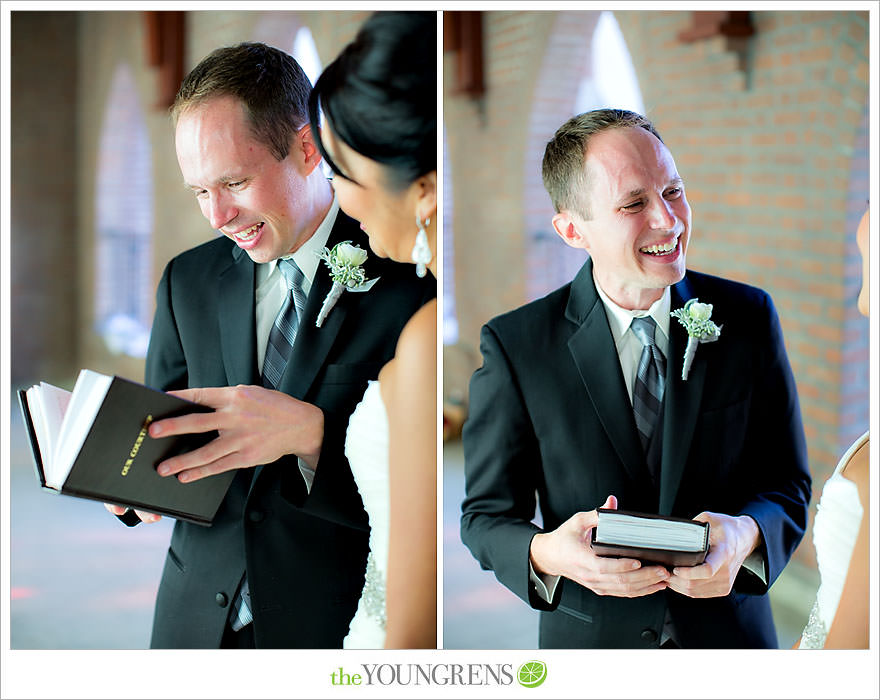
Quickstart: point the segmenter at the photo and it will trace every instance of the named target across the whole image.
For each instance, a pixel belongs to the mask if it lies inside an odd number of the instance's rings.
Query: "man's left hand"
[[[744,561],[760,543],[760,531],[755,521],[750,516],[733,516],[709,512],[702,512],[693,519],[710,525],[709,549],[706,559],[703,564],[691,567],[676,567],[667,581],[667,587],[681,594],[695,598],[704,598],[725,596],[731,591],[737,575]]]
[[[241,385],[233,387],[198,388],[167,392],[172,395],[216,409],[209,413],[193,413],[153,422],[148,430],[152,438],[217,431],[219,436],[200,448],[168,459],[157,465],[161,476],[177,475],[180,481],[189,482],[226,471],[271,463],[288,454],[296,455],[314,470],[317,465],[323,439],[324,417],[321,409],[280,392],[253,385]]]

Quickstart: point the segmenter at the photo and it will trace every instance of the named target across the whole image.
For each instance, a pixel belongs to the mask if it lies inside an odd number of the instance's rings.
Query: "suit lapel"
[[[235,247],[232,252],[233,260],[228,268],[221,273],[218,279],[218,316],[221,349],[228,386],[253,383],[257,374],[254,299],[255,265],[241,249]]]
[[[650,479],[645,462],[624,380],[620,368],[620,363],[603,305],[596,291],[592,276],[592,264],[588,260],[572,283],[572,291],[566,310],[566,317],[578,326],[569,341],[568,346],[599,420],[609,438],[616,453],[631,479],[639,481]]]
[[[705,382],[706,363],[698,350],[686,381],[681,379],[681,372],[688,334],[677,319],[671,319],[668,357],[663,430],[663,442],[659,512],[664,515],[671,514],[691,445]],[[686,276],[682,281],[671,288],[671,306],[674,311],[695,295]]]
[[[307,301],[288,364],[279,386],[279,390],[300,399],[305,397],[323,365],[347,315],[348,301],[346,297],[350,292],[344,292],[320,327],[316,327],[317,317],[324,300],[333,286],[327,265],[322,261],[318,266]],[[361,232],[347,215],[339,211],[327,243],[328,249],[346,239],[356,244],[361,243]]]

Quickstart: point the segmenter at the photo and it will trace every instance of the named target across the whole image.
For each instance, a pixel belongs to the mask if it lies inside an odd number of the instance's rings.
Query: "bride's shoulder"
[[[393,360],[384,367],[379,377],[380,383],[387,387],[401,381],[407,384],[413,381],[436,379],[437,338],[437,307],[436,300],[431,300],[424,305],[411,317],[400,334]]]
[[[432,299],[423,305],[410,319],[404,327],[399,338],[397,353],[408,348],[404,347],[409,344],[418,344],[423,348],[429,344],[433,346],[436,352],[436,337],[437,303],[436,299]]]
[[[402,331],[399,338],[395,353],[395,359],[402,369],[411,370],[430,370],[431,374],[436,374],[437,328],[437,307],[436,300],[431,300],[420,308],[409,320]]]
[[[860,499],[865,506],[868,500],[870,476],[869,475],[869,440],[865,440],[863,444],[858,447],[841,470],[841,475],[855,484],[859,492]]]

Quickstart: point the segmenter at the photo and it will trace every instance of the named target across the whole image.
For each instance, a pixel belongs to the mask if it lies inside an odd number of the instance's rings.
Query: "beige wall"
[[[64,381],[75,369],[77,329],[77,195],[75,165],[77,77],[76,66],[76,13],[12,13],[10,37],[10,89],[14,99],[10,113],[10,166],[12,174],[10,223],[11,365],[13,384],[40,379],[52,382]]]

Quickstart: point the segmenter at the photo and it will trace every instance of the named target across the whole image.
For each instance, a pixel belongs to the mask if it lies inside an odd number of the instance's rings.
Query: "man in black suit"
[[[647,118],[622,110],[598,110],[573,118],[559,129],[544,153],[543,175],[555,207],[554,228],[568,245],[588,251],[591,257],[571,283],[537,301],[491,320],[482,330],[483,365],[471,379],[470,412],[464,431],[467,494],[462,507],[462,539],[482,565],[531,606],[541,611],[541,647],[774,647],[777,643],[767,592],[804,534],[811,484],[796,391],[775,309],[768,295],[752,287],[686,270],[685,259],[691,232],[691,212],[672,156]],[[710,524],[710,549],[704,565],[671,569],[630,559],[596,556],[589,544],[598,506],[702,520]],[[716,342],[700,344],[686,379],[681,376],[687,332],[669,313],[691,299],[713,305],[713,320],[723,329]],[[653,342],[637,334],[641,325],[652,328]],[[537,500],[544,526],[533,524]],[[652,385],[651,399],[639,385]]]
[[[363,265],[368,279],[379,279],[366,293],[344,292],[319,328],[315,320],[333,281],[316,253],[346,240],[366,250],[369,243],[357,223],[339,211],[310,130],[307,109],[310,82],[292,57],[262,44],[243,44],[214,51],[186,77],[172,109],[178,159],[186,186],[191,189],[206,219],[224,235],[175,257],[166,267],[157,294],[157,306],[146,364],[146,384],[215,408],[215,412],[189,415],[152,423],[151,437],[218,430],[218,437],[203,447],[159,464],[159,474],[186,482],[234,469],[238,473],[211,527],[176,522],[157,598],[152,647],[340,647],[363,588],[369,525],[343,449],[347,423],[368,382],[393,355],[398,334],[411,315],[436,292],[433,283],[418,280],[410,267],[371,258]],[[291,258],[303,274],[297,285],[305,298],[289,360],[274,390],[260,384],[272,326],[289,292],[278,260]]]

